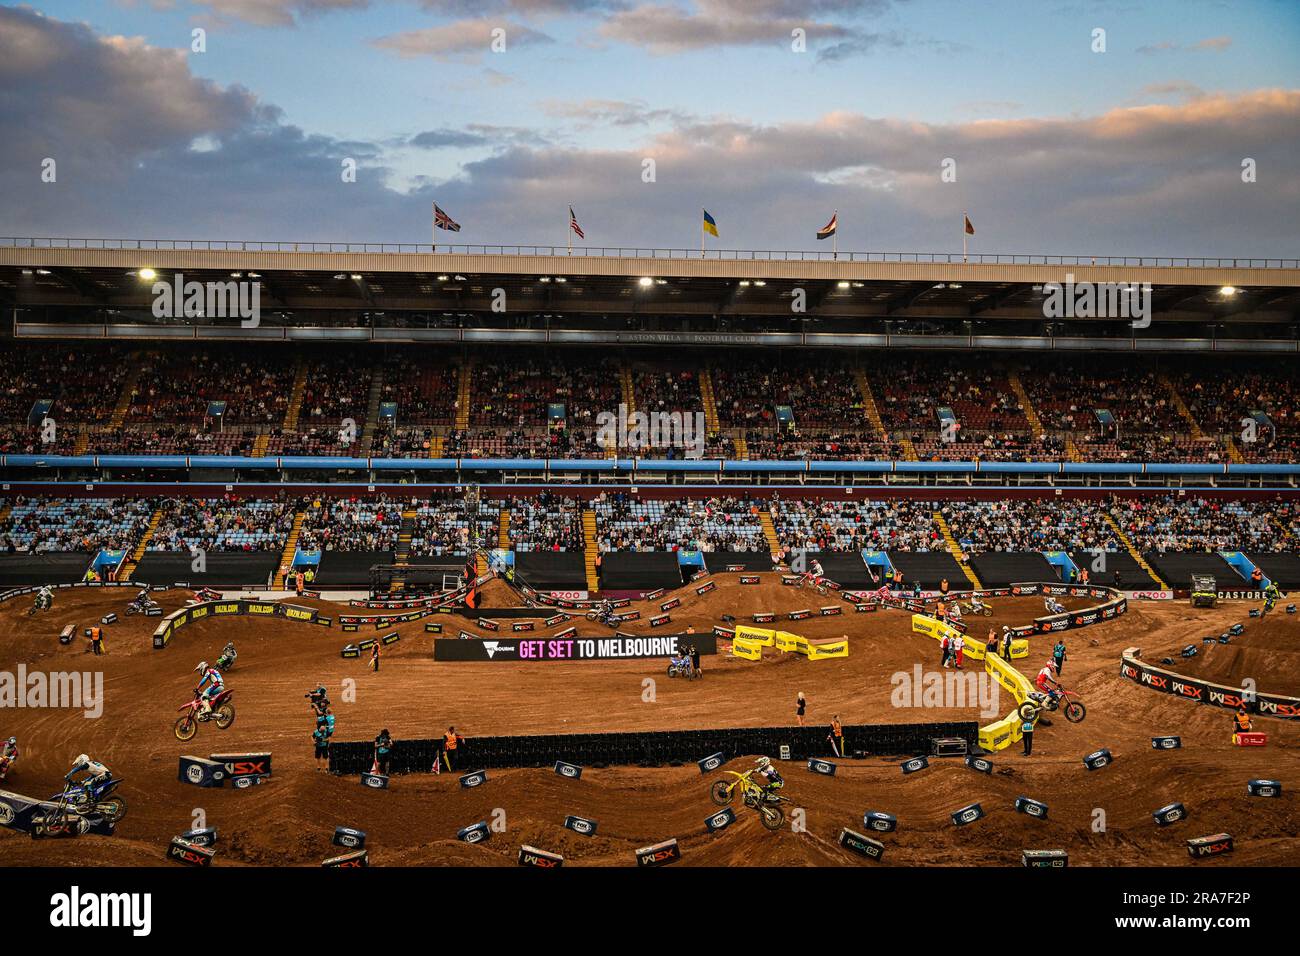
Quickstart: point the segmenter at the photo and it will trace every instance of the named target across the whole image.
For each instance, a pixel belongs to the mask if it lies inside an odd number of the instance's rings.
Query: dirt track
[[[702,822],[714,809],[696,768],[589,768],[576,783],[544,770],[493,771],[487,787],[463,792],[448,775],[395,777],[390,792],[376,792],[314,769],[304,691],[320,682],[331,688],[338,720],[337,740],[370,739],[384,725],[397,737],[433,736],[452,722],[465,734],[608,731],[792,724],[795,692],[808,695],[810,723],[825,724],[836,711],[846,723],[982,719],[973,709],[892,707],[891,675],[939,665],[935,642],[911,633],[907,614],[893,611],[791,622],[785,628],[814,638],[851,637],[850,658],[814,662],[769,651],[763,663],[705,657],[703,682],[667,681],[660,661],[434,664],[421,622],[403,626],[378,675],[337,653],[355,635],[287,621],[213,620],[182,629],[163,652],[148,646],[155,620],[130,619],[109,628],[109,656],[97,660],[55,638],[64,622],[83,626],[126,603],[127,595],[62,591],[52,613],[29,619],[22,601],[0,607],[0,669],[104,669],[105,717],[95,721],[69,710],[0,710],[0,736],[18,735],[24,757],[3,787],[32,796],[50,796],[75,755],[86,750],[122,775],[130,811],[115,837],[43,842],[0,829],[0,864],[159,865],[168,838],[192,826],[192,809],[202,807],[219,834],[217,865],[314,865],[334,851],[328,841],[336,823],[367,830],[374,865],[496,865],[512,863],[520,842],[563,853],[572,864],[630,865],[634,848],[676,835],[683,843],[683,865],[845,865],[860,862],[833,842],[842,825],[861,829],[865,810],[897,814],[900,832],[884,835],[887,864],[1018,864],[1022,847],[1064,847],[1075,864],[1187,864],[1184,839],[1225,830],[1237,837],[1236,853],[1197,866],[1291,864],[1300,855],[1296,726],[1259,720],[1272,739],[1264,750],[1231,747],[1228,713],[1146,691],[1118,676],[1119,651],[1129,645],[1163,651],[1192,642],[1247,617],[1245,603],[1190,614],[1185,604],[1135,604],[1121,620],[1069,634],[1064,681],[1089,704],[1087,721],[1039,729],[1032,759],[1012,749],[994,756],[995,773],[985,777],[949,760],[905,778],[893,757],[841,762],[837,778],[816,777],[797,764],[784,767],[787,794],[807,813],[807,833],[768,834],[747,811],[727,832],[707,837]],[[239,718],[225,734],[206,724],[194,742],[182,745],[170,732],[176,709],[188,696],[198,659],[212,659],[229,638],[238,642],[240,662],[230,678]],[[700,598],[685,588],[673,623],[706,631],[724,614],[787,611],[830,600],[780,586],[773,575],[754,588],[721,574],[719,590]],[[272,781],[247,791],[196,789],[175,780],[178,754],[272,750]],[[503,808],[508,830],[477,846],[456,842],[456,829],[490,816]],[[1025,622],[1041,611],[1037,599],[995,601],[998,615],[971,628]],[[1185,802],[1190,819],[1167,828],[1157,827],[1150,811],[1173,801]],[[1283,781],[1281,800],[1249,798],[1245,782],[1259,776]],[[963,829],[949,824],[951,810],[980,800],[989,816]],[[1050,819],[1039,822],[1011,810],[1021,793],[1048,803]],[[598,820],[598,836],[584,839],[559,826],[569,812]],[[1079,758],[1104,745],[1117,756],[1113,766],[1089,773]],[[514,593],[495,581],[483,595],[487,608],[515,604]],[[1151,735],[1181,733],[1185,749],[1155,753]],[[1035,671],[1050,651],[1044,636],[1021,668]],[[343,703],[339,687],[345,677],[357,680],[356,702]],[[1269,625],[1289,630],[1293,648],[1300,618],[1276,618]],[[1107,833],[1091,832],[1096,807],[1107,812]],[[655,702],[641,700],[645,677],[657,678]],[[185,595],[168,592],[161,601],[170,611]],[[1012,706],[1004,692],[998,716]]]
[[[1204,643],[1203,638],[1223,634],[1223,629],[1217,626],[1222,617],[1203,610],[1187,609],[1188,639],[1169,644],[1153,645],[1145,650],[1144,656],[1153,662],[1169,656],[1175,663],[1166,666],[1180,674],[1216,683],[1239,687],[1245,679],[1254,679],[1259,692],[1300,697],[1300,615],[1286,615],[1280,607],[1261,619],[1243,619],[1245,633],[1231,638],[1228,644]],[[1196,646],[1198,655],[1189,659],[1181,658],[1180,653],[1189,643]]]

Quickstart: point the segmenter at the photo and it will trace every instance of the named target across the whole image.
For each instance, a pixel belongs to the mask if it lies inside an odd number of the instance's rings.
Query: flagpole
[[[968,262],[967,251],[967,240],[966,221],[968,216],[965,210],[963,213],[963,222],[961,227],[963,248],[963,263]]]
[[[436,239],[437,207],[436,201],[433,201],[433,210],[431,232],[432,248],[431,252],[436,253],[436,247],[437,243]]]
[[[838,210],[835,210],[833,214],[836,224],[836,230],[832,237],[833,241],[833,260],[837,260],[838,256]]]
[[[572,223],[574,216],[571,204],[569,207],[570,215],[569,220],[566,224],[566,229],[568,248],[568,255],[572,256],[572,236],[573,234]]]
[[[704,216],[708,212],[702,207],[701,230],[701,259],[705,258],[705,223]]]

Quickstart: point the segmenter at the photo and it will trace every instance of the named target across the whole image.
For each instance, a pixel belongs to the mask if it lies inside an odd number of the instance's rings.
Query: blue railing
[[[1097,475],[1299,475],[1300,465],[1253,463],[1086,462],[930,461],[765,461],[710,459],[684,460],[622,458],[617,459],[409,458],[293,457],[79,455],[0,455],[0,468],[146,468],[164,470],[221,469],[276,471],[526,471],[560,473],[585,473],[642,472],[725,474],[816,474],[839,473],[882,474],[943,474]]]

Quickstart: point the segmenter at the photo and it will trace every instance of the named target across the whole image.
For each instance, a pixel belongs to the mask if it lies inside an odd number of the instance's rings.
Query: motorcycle
[[[223,650],[222,654],[217,659],[214,666],[220,671],[224,673],[232,669],[235,661],[237,657],[237,653],[232,649]]]
[[[667,674],[669,678],[683,677],[687,679],[693,679],[695,675],[691,657],[683,657],[681,658],[670,658],[667,670]]]
[[[31,834],[32,838],[73,837],[88,833],[93,822],[91,817],[77,812],[69,803],[65,794],[54,797],[58,802],[54,810],[34,815],[31,819]]]
[[[184,714],[175,722],[174,733],[178,740],[189,741],[197,734],[199,723],[211,720],[222,730],[228,729],[235,721],[235,710],[230,700],[233,694],[233,689],[225,689],[213,700],[210,712],[204,714],[201,695],[196,691],[192,700],[178,708]]]
[[[0,782],[5,779],[10,768],[15,761],[15,758],[0,755]]]
[[[993,610],[988,604],[982,604],[977,607],[970,602],[961,602],[959,606],[964,614],[979,615],[987,617],[992,616]]]
[[[80,817],[100,816],[112,823],[120,821],[127,813],[127,804],[122,796],[114,793],[123,780],[111,777],[88,788],[83,785],[68,785],[62,793],[52,796],[51,800],[59,801],[60,805]]]
[[[150,599],[143,602],[137,601],[132,601],[127,607],[125,612],[127,616],[138,614],[147,614],[149,611],[158,609],[159,605]]]
[[[34,602],[33,606],[27,612],[29,616],[34,615],[39,611],[49,611],[52,607],[52,598],[44,598],[38,597]]]
[[[586,620],[590,621],[597,622],[607,627],[614,628],[618,626],[617,616],[616,612],[611,611],[607,613],[597,610],[588,610],[585,615]]]
[[[1030,693],[1029,698],[1020,704],[1018,710],[1022,720],[1031,721],[1042,711],[1052,712],[1061,710],[1068,721],[1072,723],[1080,723],[1086,718],[1086,708],[1082,701],[1077,699],[1077,695],[1061,687],[1058,695],[1051,695],[1036,691]]]
[[[774,793],[765,793],[762,787],[752,779],[754,770],[744,772],[724,771],[735,779],[715,781],[710,788],[710,796],[714,803],[723,806],[729,805],[737,793],[741,794],[742,803],[757,812],[764,827],[772,831],[779,831],[785,823],[785,812],[782,804],[792,802],[787,798]]]

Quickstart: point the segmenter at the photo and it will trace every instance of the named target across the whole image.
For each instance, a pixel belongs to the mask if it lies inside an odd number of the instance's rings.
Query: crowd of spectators
[[[707,366],[718,420],[702,456],[797,460],[901,460],[911,452],[920,460],[1057,461],[1069,457],[1106,462],[1300,462],[1300,376],[1284,357],[1249,358],[1044,356],[1033,361],[965,353],[880,353],[850,357],[828,352],[752,353],[702,360],[612,354],[607,350],[509,349],[470,359],[467,428],[456,432],[462,368],[443,348],[409,346],[374,355],[317,348],[261,349],[219,345],[157,347],[141,354],[116,345],[17,342],[0,349],[0,454],[69,454],[82,446],[87,454],[251,455],[264,433],[266,455],[428,456],[439,438],[447,457],[687,457],[686,447],[611,447],[596,431],[601,413],[617,414],[628,381],[636,411],[693,414],[705,409],[699,369]],[[362,443],[375,377],[380,402],[396,406],[393,426],[380,419]],[[283,430],[299,361],[307,366],[295,428]],[[140,370],[125,401],[125,427],[108,428],[132,370]],[[861,380],[865,373],[887,438],[871,422]],[[56,440],[44,442],[38,418],[52,418]],[[355,442],[338,437],[345,419],[355,423]],[[949,408],[959,430],[946,432],[939,418]],[[551,405],[563,406],[563,428],[548,420]],[[212,402],[226,402],[224,416],[207,415]],[[1020,386],[1036,413],[1036,423],[1022,406]]]
[[[553,551],[560,552],[584,551],[584,538],[581,520],[582,504],[575,498],[549,493],[534,496],[514,496],[501,501],[501,508],[509,513],[509,536],[512,548],[521,552]]]
[[[782,550],[833,551],[890,550],[912,552],[943,550],[944,542],[933,520],[933,507],[930,503],[896,499],[873,501],[839,501],[778,498],[771,503],[772,519]]]
[[[0,349],[0,422],[10,423],[27,422],[37,402],[51,401],[47,414],[71,435],[81,425],[102,422],[111,417],[130,364],[122,347],[79,343],[74,346],[56,342],[26,343],[11,342]]]
[[[297,511],[306,503],[298,499],[284,500],[244,499],[229,495],[220,498],[168,499],[162,503],[162,516],[146,548],[151,551],[188,552],[199,550],[217,552],[282,552]]]
[[[463,556],[469,553],[472,533],[476,530],[479,547],[496,547],[500,511],[494,502],[481,501],[473,513],[461,499],[450,498],[440,500],[422,500],[415,505],[409,553],[411,559],[450,556]]]
[[[1069,551],[1098,549],[1113,552],[1120,549],[1120,542],[1105,520],[1104,504],[1098,501],[1046,497],[942,502],[939,510],[965,555],[993,552]]]
[[[0,552],[93,552],[102,549],[128,551],[134,547],[145,532],[158,503],[152,498],[31,498],[20,496],[10,501],[8,514],[0,524]]]
[[[352,552],[391,552],[395,550],[402,521],[402,506],[396,501],[382,495],[377,497],[361,499],[354,497],[343,499],[321,498],[307,509],[298,546],[304,552],[327,551]]]
[[[411,348],[391,351],[379,365],[383,383],[380,392],[380,403],[396,403],[397,420],[404,425],[450,426],[454,423],[458,407],[459,367],[449,362],[442,350]]]
[[[1110,502],[1110,513],[1138,550],[1161,552],[1235,550],[1265,552],[1293,551],[1297,548],[1296,540],[1286,535],[1297,519],[1297,504],[1292,500],[1230,500],[1206,499],[1188,495],[1181,498],[1169,495],[1160,497],[1116,498]]]
[[[184,350],[153,354],[142,359],[143,368],[132,391],[127,422],[172,423],[211,422],[207,412],[211,402],[226,402],[222,421],[227,424],[281,425],[287,409],[295,374],[295,358],[288,353],[207,347],[202,350]]]
[[[597,525],[597,543],[600,551],[705,551],[770,552],[759,518],[762,502],[731,496],[708,499],[642,499],[619,492],[600,494],[592,503]]]

